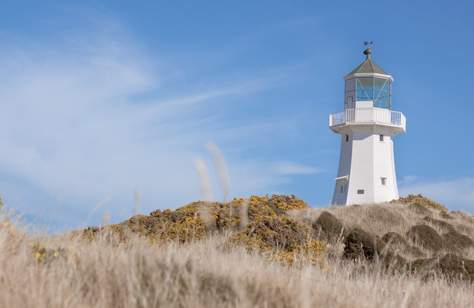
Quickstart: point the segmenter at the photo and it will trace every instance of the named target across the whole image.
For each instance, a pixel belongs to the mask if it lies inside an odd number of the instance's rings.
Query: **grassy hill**
[[[148,215],[137,215],[122,223],[100,227],[93,227],[58,236],[27,235],[10,222],[6,216],[2,221],[0,231],[0,263],[0,307],[157,307],[161,306],[192,307],[305,307],[469,307],[474,301],[474,217],[467,213],[449,210],[442,205],[421,196],[409,196],[391,203],[317,209],[309,208],[305,202],[293,196],[254,196],[225,203],[211,202],[195,202],[175,210],[154,211]]]

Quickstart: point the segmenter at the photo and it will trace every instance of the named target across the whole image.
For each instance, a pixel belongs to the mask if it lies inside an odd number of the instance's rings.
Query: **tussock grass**
[[[198,242],[183,244],[172,242],[162,246],[150,245],[148,241],[138,237],[125,244],[112,236],[103,236],[91,242],[65,237],[22,238],[21,242],[1,230],[0,237],[2,252],[0,256],[0,306],[5,307],[157,307],[161,306],[182,307],[294,307],[467,307],[474,302],[474,289],[472,285],[460,283],[450,284],[441,279],[426,281],[407,275],[388,275],[358,263],[333,261],[325,268],[302,263],[297,266],[286,266],[278,262],[271,262],[259,255],[237,247],[223,251],[222,246],[227,236],[213,236]],[[43,258],[37,257],[35,245],[52,252],[63,251]]]
[[[325,211],[330,213],[339,219],[347,231],[356,227],[362,229],[380,238],[384,235],[390,232],[395,232],[404,236],[414,225],[427,225],[434,229],[441,235],[447,234],[451,228],[457,232],[474,239],[474,216],[465,212],[459,211],[449,211],[442,205],[419,195],[414,195],[394,202],[379,204],[358,205],[344,206],[332,206],[328,208],[309,208],[297,211],[290,211],[289,215],[301,221],[306,221],[313,222]],[[474,259],[474,248],[467,248],[457,251],[459,255],[468,259]],[[410,243],[416,246],[423,252],[426,257],[434,257],[440,253],[425,249],[416,243]],[[445,248],[442,252],[449,252],[449,248]],[[409,259],[414,256],[406,255]]]
[[[93,239],[85,237],[80,233],[52,236],[27,234],[5,217],[0,220],[0,307],[222,307],[470,307],[474,301],[474,285],[460,281],[448,281],[439,275],[425,280],[411,272],[389,273],[380,262],[350,261],[340,258],[336,248],[341,246],[340,240],[331,244],[336,253],[330,249],[324,251],[325,264],[311,262],[303,253],[293,255],[291,264],[270,256],[278,256],[278,251],[266,249],[263,253],[237,244],[229,245],[237,234],[245,235],[250,233],[238,233],[252,230],[252,223],[262,217],[251,217],[257,213],[250,202],[242,202],[248,209],[250,218],[244,225],[228,216],[222,220],[232,227],[218,232],[209,232],[184,241],[177,238],[156,242],[150,240],[149,230],[133,224],[137,229],[121,229],[117,233],[112,227],[95,233]],[[376,234],[383,234],[390,230],[402,233],[423,218],[402,204],[385,204],[379,213],[376,205],[328,209],[349,228],[356,225]],[[288,216],[303,221],[307,225],[318,217],[323,210],[302,207]],[[468,214],[447,213],[452,216],[449,220],[458,231],[469,227]],[[167,213],[177,221],[187,221],[190,211],[184,211],[182,215]],[[432,217],[440,218],[433,208]],[[255,205],[266,199],[254,199]],[[277,204],[274,209],[284,207]],[[279,215],[270,217],[287,217]]]

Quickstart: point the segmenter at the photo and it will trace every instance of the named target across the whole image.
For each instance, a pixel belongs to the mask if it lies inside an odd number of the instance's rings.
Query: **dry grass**
[[[406,234],[412,226],[420,224],[428,225],[434,229],[441,235],[445,234],[449,231],[438,222],[443,222],[452,226],[458,232],[474,239],[474,217],[467,213],[459,211],[449,212],[444,206],[434,203],[440,207],[428,205],[424,202],[416,203],[422,197],[416,196],[415,203],[410,203],[394,202],[382,204],[356,205],[342,207],[338,206],[334,206],[327,208],[310,208],[303,210],[289,212],[291,216],[302,221],[306,221],[313,222],[325,211],[329,212],[339,219],[347,230],[357,227],[363,229],[380,238],[385,234],[389,232],[395,232],[402,235]],[[468,248],[459,252],[460,255],[469,259],[474,259],[474,248]],[[431,251],[418,247],[423,252],[426,257],[432,257],[436,255]],[[404,200],[413,200],[411,197]],[[411,244],[418,246],[416,242]]]
[[[383,270],[382,265],[345,261],[340,258],[325,258],[324,264],[310,262],[303,254],[295,256],[291,266],[267,257],[277,252],[268,250],[262,253],[235,245],[228,246],[230,241],[241,230],[251,229],[252,221],[251,216],[248,225],[242,226],[239,222],[227,221],[237,229],[216,233],[200,234],[199,239],[184,241],[177,238],[170,241],[155,243],[139,232],[126,235],[127,241],[123,241],[123,229],[119,235],[111,229],[99,233],[91,240],[69,234],[54,236],[26,235],[6,218],[0,220],[0,307],[245,307],[471,307],[474,302],[474,285],[463,282],[449,282],[440,277],[425,281],[410,273],[390,274]],[[366,206],[328,209],[349,227],[356,224],[375,234],[382,234],[390,230],[402,232],[422,218],[405,205],[387,203],[380,212],[376,206]],[[447,213],[452,216],[449,220],[459,230],[471,230],[469,214]],[[317,218],[322,210],[300,210],[292,215],[308,222]],[[434,208],[430,210],[433,217],[441,218]],[[249,215],[253,214],[251,203]],[[189,216],[183,215],[183,222]]]

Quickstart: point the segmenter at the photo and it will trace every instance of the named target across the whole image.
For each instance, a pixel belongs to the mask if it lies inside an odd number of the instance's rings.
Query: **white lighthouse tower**
[[[391,85],[394,79],[373,62],[371,56],[372,52],[370,46],[363,52],[367,59],[344,78],[345,82],[344,111],[329,116],[329,125],[332,130],[341,135],[341,145],[339,166],[333,195],[332,204],[342,205],[384,202],[399,198],[398,192],[394,158],[393,139],[395,135],[406,131],[406,118],[401,112],[393,111],[391,101]]]

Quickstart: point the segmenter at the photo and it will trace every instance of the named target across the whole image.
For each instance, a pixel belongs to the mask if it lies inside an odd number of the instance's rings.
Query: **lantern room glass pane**
[[[344,99],[346,109],[350,108],[354,108],[354,102],[356,101],[355,90],[355,80],[353,79],[348,79],[350,80],[346,80],[345,85],[345,101]]]
[[[375,78],[374,79],[374,105],[375,107],[384,108],[391,108],[390,101],[390,92],[391,82],[389,79]]]
[[[369,77],[364,77],[360,78],[356,78],[356,91],[357,101],[364,101],[373,100],[374,96],[373,95],[373,78]]]
[[[355,95],[356,101],[373,101],[374,107],[391,109],[391,80],[389,79],[373,77],[359,77],[355,79]]]

